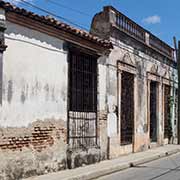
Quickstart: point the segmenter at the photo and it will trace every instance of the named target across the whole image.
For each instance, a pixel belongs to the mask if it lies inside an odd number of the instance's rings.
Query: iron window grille
[[[97,61],[96,57],[82,53],[75,52],[70,52],[69,59],[69,100],[68,123],[68,143],[71,148],[79,149],[93,147],[97,145]]]

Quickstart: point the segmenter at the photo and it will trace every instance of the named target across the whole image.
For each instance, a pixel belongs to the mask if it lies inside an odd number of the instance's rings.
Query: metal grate
[[[75,52],[70,52],[69,73],[69,100],[68,123],[68,140],[70,148],[86,148],[91,147],[97,145],[97,61],[95,57],[81,53],[82,54]]]
[[[173,100],[175,100],[174,104],[175,102],[174,107],[174,136],[177,137],[177,127],[178,113],[178,89],[175,88],[175,99]]]
[[[156,142],[157,140],[157,82],[153,81],[151,81],[150,86],[150,138],[152,142]]]
[[[164,90],[164,138],[170,138],[171,132],[170,117],[170,102],[171,104],[170,99],[170,87],[171,86],[165,85]]]
[[[121,96],[121,145],[123,145],[132,144],[134,127],[134,75],[126,72],[123,72],[122,75],[122,79]]]

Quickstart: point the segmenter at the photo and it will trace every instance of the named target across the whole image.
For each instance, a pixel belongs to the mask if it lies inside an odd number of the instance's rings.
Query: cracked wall
[[[87,150],[79,150],[71,149],[67,144],[67,110],[68,70],[67,49],[63,48],[65,42],[61,40],[7,21],[7,29],[5,33],[5,42],[8,47],[3,59],[3,78],[2,105],[0,108],[0,157],[5,155],[2,162],[3,166],[0,166],[0,179],[7,180],[16,179],[53,172],[68,168],[73,168],[94,163],[107,158],[107,140],[105,132],[107,127],[106,122],[107,109],[106,104],[106,56],[102,56],[99,60],[98,71],[99,69],[98,100],[98,146]]]
[[[7,30],[5,32],[5,42],[8,47],[3,58],[3,77],[2,100],[2,104],[0,107],[0,155],[1,159],[0,168],[0,179],[8,180],[12,179],[16,180],[27,177],[61,170],[67,168],[67,157],[66,153],[67,149],[67,91],[68,73],[67,52],[63,48],[63,41],[39,32],[21,26],[10,22],[6,21]]]
[[[17,180],[31,176],[39,175],[51,172],[55,172],[64,169],[66,169],[67,165],[66,160],[66,133],[67,135],[65,124],[63,120],[45,119],[47,120],[41,121],[41,120],[34,122],[25,128],[0,128],[0,155],[1,159],[0,166],[0,179],[5,180]]]
[[[149,89],[149,81],[158,81],[158,112],[157,116],[158,122],[157,128],[158,127],[157,133],[158,138],[156,146],[165,144],[166,140],[163,135],[164,131],[164,112],[163,91],[165,84],[169,84],[171,87],[171,95],[173,95],[173,87],[177,88],[177,70],[168,63],[167,59],[163,56],[137,40],[134,39],[117,27],[116,20],[116,14],[118,14],[114,8],[108,6],[94,16],[91,26],[91,33],[100,37],[108,39],[112,42],[114,47],[110,54],[106,64],[107,70],[106,80],[107,82],[107,92],[106,96],[107,102],[107,134],[110,138],[110,156],[113,158],[123,154],[145,150],[152,147],[149,137]],[[134,95],[135,97],[134,102],[135,104],[133,144],[130,146],[120,146],[120,129],[121,121],[120,117],[121,103],[121,75],[122,71],[126,71],[135,74],[134,87]],[[171,121],[174,127],[175,118],[173,114]],[[148,37],[146,37],[146,44],[150,43]],[[124,65],[118,68],[118,62]],[[173,108],[174,104],[171,111],[174,112]],[[177,128],[173,127],[174,130]]]
[[[3,108],[0,108],[1,126],[12,126],[17,127],[26,126],[33,121],[39,119],[52,118],[60,118],[66,121],[67,95],[67,80],[68,82],[67,73],[67,52],[63,50],[63,41],[57,39],[36,31],[31,30],[27,28],[7,22],[7,29],[5,35],[5,42],[8,47],[6,52],[4,53],[3,76]]]

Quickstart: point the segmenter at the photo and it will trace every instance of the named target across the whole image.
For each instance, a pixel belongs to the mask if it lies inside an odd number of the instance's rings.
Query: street
[[[115,173],[99,178],[97,179],[100,180],[180,180],[180,153],[158,160],[148,163],[140,165],[137,166],[126,170]]]

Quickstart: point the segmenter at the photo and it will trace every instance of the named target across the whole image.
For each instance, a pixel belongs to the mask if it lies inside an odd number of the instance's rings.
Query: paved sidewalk
[[[116,159],[103,161],[99,163],[87,166],[74,169],[70,170],[67,170],[40,176],[29,178],[25,180],[88,180],[95,179],[102,176],[122,170],[130,167],[134,165],[137,165],[152,161],[160,158],[180,152],[180,145],[167,145],[160,147],[156,148],[143,152],[136,153],[123,156],[120,157]]]

